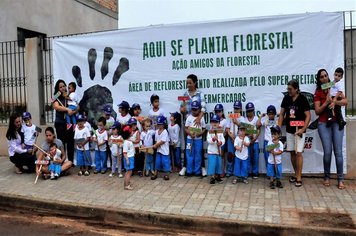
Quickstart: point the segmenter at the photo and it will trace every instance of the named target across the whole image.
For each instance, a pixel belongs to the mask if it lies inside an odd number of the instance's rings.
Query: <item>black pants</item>
[[[68,130],[67,131],[66,124],[55,123],[55,127],[57,135],[57,138],[61,140],[63,143],[63,145],[66,145],[67,151],[68,160],[72,162],[73,162],[74,158],[74,133],[73,126]]]
[[[139,148],[135,148],[135,155],[134,170],[137,171],[143,171],[144,163],[144,158],[145,160],[144,153],[140,152],[139,153]]]
[[[35,172],[35,165],[36,157],[37,156],[26,153],[21,154],[15,153],[14,156],[10,156],[10,160],[15,166],[21,170],[23,170],[23,166],[25,166],[27,167],[29,172]]]

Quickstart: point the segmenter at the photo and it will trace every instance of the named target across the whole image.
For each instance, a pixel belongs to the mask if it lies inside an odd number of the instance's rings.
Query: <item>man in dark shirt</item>
[[[293,176],[290,177],[289,181],[293,183],[295,182],[295,187],[301,187],[302,185],[301,174],[302,176],[303,158],[302,153],[304,149],[305,137],[305,133],[307,128],[310,121],[310,107],[306,97],[301,94],[299,88],[299,84],[297,80],[292,80],[288,82],[288,88],[287,86],[288,94],[283,99],[281,106],[279,119],[278,121],[278,125],[281,126],[285,118],[286,124],[286,130],[287,146],[286,151],[289,151],[291,154],[291,160],[295,173],[295,177]],[[295,127],[290,125],[290,121],[304,121],[304,126],[299,126]]]

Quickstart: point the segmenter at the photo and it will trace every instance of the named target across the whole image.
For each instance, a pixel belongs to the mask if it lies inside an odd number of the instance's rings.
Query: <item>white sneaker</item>
[[[123,178],[123,176],[120,172],[119,174],[119,178]]]
[[[114,175],[114,173],[110,173],[109,176],[109,177],[113,177]]]
[[[55,179],[55,176],[53,172],[52,172],[50,176],[50,179],[53,180]]]
[[[184,176],[186,172],[186,167],[183,167],[179,173],[179,176]]]
[[[205,177],[207,176],[207,172],[205,167],[202,167],[202,176]]]
[[[54,177],[59,177],[58,173],[56,173],[55,172]]]

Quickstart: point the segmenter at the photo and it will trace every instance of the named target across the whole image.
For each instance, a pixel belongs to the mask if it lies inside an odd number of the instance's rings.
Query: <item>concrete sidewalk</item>
[[[0,195],[6,197],[1,199],[15,198],[32,200],[36,202],[55,203],[63,205],[79,206],[136,213],[159,213],[161,217],[187,217],[191,219],[211,219],[230,223],[255,225],[264,225],[280,227],[305,228],[328,228],[345,232],[349,235],[356,234],[356,180],[345,181],[347,188],[343,190],[336,189],[336,180],[332,180],[332,187],[323,187],[321,178],[303,178],[303,187],[297,188],[288,182],[287,177],[283,179],[284,188],[271,190],[268,185],[269,181],[262,177],[258,179],[249,179],[249,185],[239,183],[235,185],[231,184],[232,178],[224,179],[224,184],[210,185],[208,177],[203,179],[196,177],[187,178],[172,174],[170,181],[164,181],[161,177],[154,181],[149,178],[134,176],[132,180],[134,191],[123,191],[123,180],[117,177],[109,178],[107,174],[92,174],[88,177],[77,176],[77,169],[71,169],[71,175],[63,177],[55,181],[39,179],[38,183],[34,186],[35,174],[16,175],[12,164],[7,157],[0,157]]]

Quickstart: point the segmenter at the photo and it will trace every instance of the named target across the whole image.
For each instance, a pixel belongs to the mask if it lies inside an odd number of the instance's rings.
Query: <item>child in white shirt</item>
[[[239,128],[239,135],[235,138],[234,145],[236,150],[235,152],[235,156],[234,175],[237,177],[233,180],[233,184],[237,183],[238,179],[241,179],[243,183],[248,184],[247,178],[248,176],[248,148],[250,145],[250,140],[246,135],[246,128],[242,126],[240,127]]]

